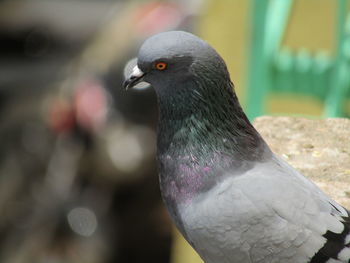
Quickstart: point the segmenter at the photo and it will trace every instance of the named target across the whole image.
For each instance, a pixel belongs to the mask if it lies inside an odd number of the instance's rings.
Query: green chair
[[[337,0],[337,21],[336,25],[337,45],[334,58],[321,51],[312,54],[305,49],[301,49],[293,52],[286,47],[281,46],[283,36],[293,4],[293,0],[252,0],[252,33],[249,60],[247,101],[246,102],[248,117],[252,119],[265,113],[266,98],[268,93],[282,93],[308,95],[317,98],[324,103],[325,115],[329,117],[343,117],[347,116],[345,105],[350,96],[350,14],[347,15],[347,8],[348,0]]]

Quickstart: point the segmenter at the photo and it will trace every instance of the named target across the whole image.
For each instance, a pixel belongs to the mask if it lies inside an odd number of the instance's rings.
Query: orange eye
[[[167,67],[167,63],[163,62],[157,62],[155,65],[155,67],[156,69],[161,71],[166,69]]]

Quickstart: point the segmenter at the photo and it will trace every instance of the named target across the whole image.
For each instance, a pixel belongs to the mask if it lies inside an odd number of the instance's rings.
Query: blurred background
[[[122,87],[124,65],[135,56],[144,39],[158,32],[177,29],[193,32],[208,41],[223,57],[227,63],[240,100],[251,119],[264,114],[302,115],[315,118],[328,117],[348,117],[350,113],[350,24],[348,0],[181,0],[175,1],[67,0],[1,0],[0,6],[0,262],[15,263],[73,263],[151,262],[158,263],[201,262],[174,229],[160,198],[155,157],[155,136],[157,113],[155,94],[151,88],[123,92]]]

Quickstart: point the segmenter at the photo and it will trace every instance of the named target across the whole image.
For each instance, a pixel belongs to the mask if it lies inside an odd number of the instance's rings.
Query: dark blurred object
[[[129,54],[135,55],[136,45],[151,33],[177,28],[190,30],[193,12],[173,2],[154,2],[141,4],[107,1],[4,1],[0,3],[0,149],[0,210],[4,212],[0,222],[0,262],[129,262],[169,262],[171,243],[171,225],[160,198],[154,153],[155,141],[156,100],[152,88],[126,93],[120,88],[123,78],[122,70]]]
[[[47,89],[48,85],[54,85],[63,78],[62,67],[72,60],[72,56],[77,56],[77,54],[84,46],[88,44],[90,39],[102,24],[107,14],[117,7],[115,3],[107,1],[49,1],[5,1],[0,4],[0,41],[1,45],[0,52],[0,83],[1,93],[8,95],[12,94],[28,96],[32,94],[39,89]]]

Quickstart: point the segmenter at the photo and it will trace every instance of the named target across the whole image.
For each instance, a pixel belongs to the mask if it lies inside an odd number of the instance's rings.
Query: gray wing
[[[350,221],[348,212],[341,206],[331,199],[315,185],[283,161],[276,157],[272,161],[258,164],[252,169],[242,175],[229,177],[206,194],[211,198],[199,197],[192,207],[183,213],[190,241],[196,245],[196,249],[206,262],[216,262],[219,257],[221,263],[243,262],[296,263],[350,262]]]
[[[323,246],[319,247],[316,246],[312,256],[308,262],[312,263],[335,262],[341,262],[350,263],[350,212],[344,208],[319,189],[315,184],[310,181],[281,159],[275,158],[275,162],[283,177],[285,176],[290,177],[291,185],[289,192],[295,197],[293,201],[285,200],[286,204],[290,204],[294,209],[294,213],[288,212],[288,205],[280,205],[276,210],[281,216],[285,218],[291,223],[297,224],[306,229],[311,231],[311,235],[317,238],[321,236],[324,240]],[[305,204],[301,207],[297,205],[299,201]]]

